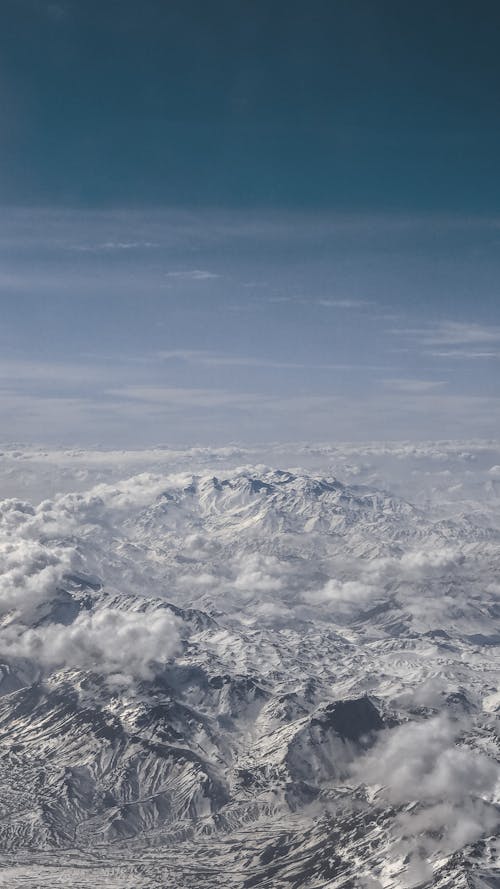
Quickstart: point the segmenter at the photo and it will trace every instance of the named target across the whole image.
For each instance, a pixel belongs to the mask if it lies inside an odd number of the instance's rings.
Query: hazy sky
[[[211,443],[240,440],[490,437],[500,434],[500,175],[500,11],[497,3],[426,2],[237,0],[202,2],[106,0],[3,0],[0,12],[0,348],[0,413],[3,439],[88,444]]]

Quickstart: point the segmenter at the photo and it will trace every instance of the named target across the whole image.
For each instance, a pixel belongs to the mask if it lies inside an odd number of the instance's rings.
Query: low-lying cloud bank
[[[411,855],[405,886],[418,886],[433,876],[426,858],[437,851],[449,854],[496,831],[500,822],[500,810],[493,804],[500,779],[500,765],[491,758],[460,744],[461,737],[470,727],[468,720],[456,719],[441,714],[425,721],[408,723],[382,733],[373,747],[350,766],[350,774],[355,781],[368,785],[375,791],[375,802],[384,802],[401,808],[394,827],[395,843],[402,856]]]
[[[34,628],[28,628],[15,623],[0,631],[0,649],[3,655],[27,658],[46,669],[65,668],[75,668],[136,679],[150,680],[180,649],[179,622],[176,617],[167,611],[161,610],[152,613],[124,612],[117,609],[105,608],[93,614],[81,614],[69,625],[55,623]]]
[[[94,671],[128,690],[137,682],[154,678],[180,652],[184,626],[162,602],[144,604],[137,598],[130,609],[116,593],[156,596],[181,605],[194,605],[215,616],[221,627],[210,639],[200,632],[193,658],[203,671],[205,655],[222,675],[259,675],[265,682],[284,681],[279,671],[291,668],[291,679],[296,682],[299,713],[302,679],[310,679],[311,701],[325,676],[331,684],[321,690],[325,700],[338,682],[343,696],[373,688],[407,722],[380,734],[374,746],[350,762],[347,775],[355,786],[365,785],[367,802],[398,810],[394,827],[394,845],[402,859],[410,857],[405,884],[411,887],[431,878],[428,860],[437,852],[448,854],[498,829],[497,795],[499,767],[495,760],[466,745],[467,734],[479,726],[482,687],[493,680],[484,677],[486,655],[472,651],[480,667],[472,683],[461,647],[476,614],[483,628],[494,622],[498,587],[487,522],[469,542],[470,524],[434,523],[431,514],[375,490],[371,500],[363,490],[297,473],[274,473],[262,465],[220,472],[141,473],[128,479],[95,485],[86,492],[57,495],[36,505],[17,499],[0,501],[0,657],[30,661],[43,675],[62,668]],[[427,715],[445,709],[449,689],[460,687],[463,679],[469,719]],[[104,583],[103,599],[77,587],[83,577]],[[276,490],[290,492],[281,513],[271,505]],[[377,875],[365,876],[365,888],[382,886]],[[66,589],[76,593],[65,615]],[[304,639],[311,640],[312,652],[303,653]]]
[[[144,473],[117,485],[99,485],[86,494],[67,494],[34,507],[26,502],[12,499],[0,501],[0,614],[3,624],[0,629],[0,656],[28,658],[46,672],[59,667],[93,670],[109,675],[119,674],[134,679],[148,679],[179,651],[179,620],[166,610],[143,612],[102,608],[94,613],[83,611],[69,624],[42,621],[46,608],[68,584],[73,572],[100,573],[105,567],[107,553],[112,562],[111,552],[120,524],[155,499],[162,490],[164,478]]]

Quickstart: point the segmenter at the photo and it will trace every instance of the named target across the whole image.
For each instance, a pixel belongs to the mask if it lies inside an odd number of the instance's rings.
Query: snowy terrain
[[[0,885],[8,887],[90,887],[187,889],[217,887],[395,889],[399,887],[500,887],[500,444],[492,442],[355,445],[134,451],[60,451],[5,445],[0,460]]]

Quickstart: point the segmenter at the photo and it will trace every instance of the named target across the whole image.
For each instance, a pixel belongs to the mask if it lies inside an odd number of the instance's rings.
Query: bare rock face
[[[312,720],[312,724],[318,724],[327,729],[331,729],[343,739],[361,744],[367,743],[374,733],[384,728],[384,722],[376,708],[368,697],[333,702],[325,706],[323,713]]]

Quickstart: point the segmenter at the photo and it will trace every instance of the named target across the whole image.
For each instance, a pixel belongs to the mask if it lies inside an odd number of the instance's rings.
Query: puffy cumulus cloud
[[[444,696],[450,691],[448,681],[443,677],[431,677],[416,685],[414,683],[411,688],[403,690],[398,694],[394,696],[392,703],[399,707],[419,707],[436,708],[442,706]]]
[[[411,847],[416,836],[426,835],[420,846],[429,853],[437,849],[447,853],[456,851],[497,829],[499,818],[497,811],[482,800],[471,798],[461,807],[449,802],[445,802],[429,805],[420,810],[401,814],[397,819],[398,828],[405,844]]]
[[[198,533],[189,533],[183,538],[182,547],[182,555],[187,558],[193,561],[198,561],[205,562],[219,551],[220,547],[216,540],[212,539],[197,532]]]
[[[179,621],[170,611],[160,609],[155,612],[127,612],[112,608],[100,610],[93,614],[80,614],[71,625],[55,624],[30,628],[17,624],[12,624],[0,631],[0,652],[4,655],[28,658],[43,669],[76,668],[137,679],[149,679],[180,650]]]
[[[68,572],[75,571],[99,575],[112,560],[106,558],[112,541],[116,542],[118,536],[128,537],[122,528],[127,519],[155,501],[165,488],[165,477],[143,472],[116,485],[99,484],[86,493],[65,494],[42,502],[36,507],[24,501],[13,499],[0,501],[0,613],[15,611],[24,616],[46,598],[52,597]]]
[[[353,766],[353,773],[365,783],[383,785],[382,793],[392,803],[398,804],[418,800],[438,801],[443,799],[459,803],[473,795],[486,794],[491,790],[500,774],[497,764],[484,755],[477,754],[467,748],[456,746],[455,741],[464,726],[443,716],[439,716],[421,723],[410,723],[386,732],[374,747]]]
[[[399,556],[382,556],[369,559],[347,561],[337,558],[329,567],[329,571],[338,573],[337,577],[333,576],[321,587],[304,591],[301,597],[304,602],[315,605],[331,605],[344,614],[355,612],[371,603],[396,595],[402,604],[410,604],[414,597],[413,584],[427,580],[439,579],[444,574],[458,570],[464,560],[464,556],[458,551],[450,547],[410,549]]]
[[[278,592],[284,589],[286,585],[286,567],[277,557],[264,555],[257,552],[244,555],[238,559],[236,566],[236,576],[233,583],[235,589],[244,592],[264,594]]]
[[[311,603],[326,604],[331,603],[348,609],[363,606],[372,600],[380,591],[377,587],[359,580],[340,581],[336,579],[330,579],[324,586],[316,590],[311,590],[304,595],[305,600]]]
[[[75,560],[75,549],[55,545],[49,546],[37,541],[21,538],[0,539],[0,615],[13,611],[20,615],[26,615],[38,604],[54,593],[62,582],[64,577],[73,567]]]
[[[192,477],[185,473],[164,476],[160,474],[144,472],[122,481],[118,484],[103,484],[95,486],[91,492],[92,496],[100,498],[109,510],[122,513],[149,505],[152,501],[164,492],[167,487],[174,486],[182,487]]]
[[[444,574],[458,570],[466,560],[464,555],[457,547],[429,546],[409,549],[399,556],[385,556],[373,559],[365,563],[362,568],[365,578],[375,584],[380,584],[398,581],[409,583],[440,577]]]
[[[438,848],[448,852],[456,850],[490,832],[498,823],[498,813],[487,801],[493,797],[500,774],[500,766],[488,757],[456,743],[464,724],[441,716],[419,723],[412,723],[384,732],[372,749],[351,765],[350,771],[355,780],[379,788],[377,796],[394,805],[403,805],[417,801],[419,806],[400,815],[397,823],[398,835],[404,838],[410,851],[414,849],[418,836],[420,845],[430,853]]]
[[[400,560],[401,573],[407,578],[418,580],[440,575],[455,570],[465,562],[465,556],[456,549],[446,547],[436,548],[411,550],[403,554]]]
[[[84,494],[67,494],[42,502],[37,506],[17,500],[0,501],[0,614],[7,618],[0,634],[0,651],[4,656],[28,658],[44,670],[60,667],[74,667],[136,678],[148,678],[177,651],[179,644],[178,622],[169,611],[142,613],[105,609],[90,613],[82,613],[70,624],[34,625],[38,606],[53,599],[59,589],[64,588],[68,575],[77,572],[93,575],[122,577],[125,588],[132,568],[116,555],[120,541],[127,542],[126,521],[155,501],[165,488],[165,477],[144,473],[115,485],[100,484]],[[128,560],[134,567],[133,557]]]
[[[97,525],[111,526],[117,519],[151,504],[164,490],[169,481],[168,477],[150,473],[142,473],[115,484],[100,483],[84,493],[68,493],[51,500],[42,501],[36,509],[35,517],[40,525],[45,525],[46,532],[61,533],[83,528],[87,525]],[[53,528],[47,528],[50,523]]]
[[[30,503],[17,499],[12,498],[0,500],[0,529],[5,533],[9,534],[16,528],[25,524],[29,519],[35,515],[35,509]]]

